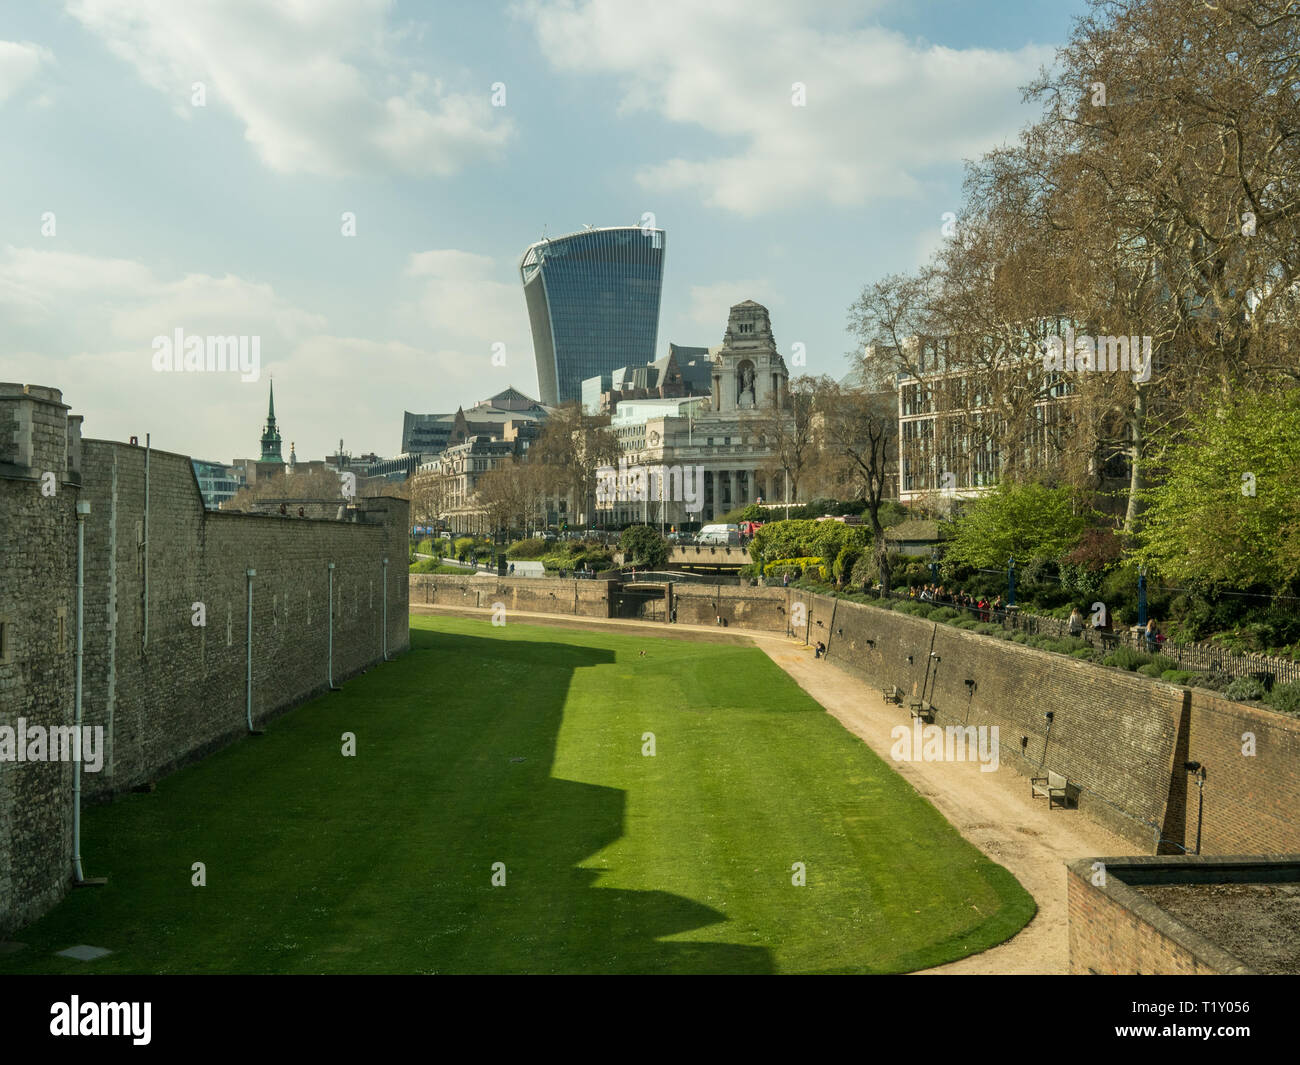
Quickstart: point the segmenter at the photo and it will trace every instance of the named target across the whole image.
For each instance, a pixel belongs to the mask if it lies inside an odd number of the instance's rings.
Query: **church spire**
[[[267,421],[261,439],[261,462],[282,462],[281,445],[281,436],[276,426],[276,420],[274,412],[274,405],[273,382],[271,382]]]

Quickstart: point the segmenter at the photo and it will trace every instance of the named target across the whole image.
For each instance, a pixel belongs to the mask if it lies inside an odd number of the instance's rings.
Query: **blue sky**
[[[803,343],[811,374],[846,372],[846,309],[866,282],[919,264],[938,243],[943,212],[957,209],[963,161],[1010,137],[1033,116],[1018,91],[1064,39],[1083,0],[866,0],[799,5],[780,0],[439,4],[366,0],[70,0],[62,4],[26,1],[0,7],[0,380],[59,386],[93,438],[151,434],[156,447],[222,461],[255,453],[271,376],[283,435],[304,458],[319,458],[342,438],[350,451],[397,452],[403,411],[454,411],[511,384],[535,396],[538,386],[516,260],[529,242],[594,225],[638,224],[648,211],[668,235],[659,346],[719,344],[730,305],[748,297],[767,304],[782,352]],[[261,375],[155,372],[152,339],[182,328],[188,333],[261,337]],[[806,107],[792,106],[793,82],[806,85]],[[342,236],[342,213],[355,213],[356,236]],[[492,365],[493,344],[505,344],[506,366]],[[505,85],[504,106],[492,106],[493,84]],[[206,105],[193,106],[194,83],[202,82]]]

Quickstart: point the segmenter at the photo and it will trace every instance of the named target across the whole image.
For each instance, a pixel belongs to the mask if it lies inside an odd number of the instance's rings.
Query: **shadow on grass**
[[[0,972],[773,972],[772,952],[762,947],[660,940],[726,921],[718,910],[667,892],[599,888],[599,872],[576,867],[624,835],[625,791],[550,776],[573,672],[614,661],[611,651],[538,640],[468,636],[411,628],[411,652],[282,717],[259,740],[242,742],[166,779],[153,795],[133,795],[87,812],[87,872],[112,875],[108,888],[76,892],[44,918],[13,937],[30,949],[0,957]],[[54,957],[53,953],[77,942],[105,946],[115,953],[88,964]],[[192,887],[190,868],[196,856],[207,864],[208,886]],[[357,758],[341,758],[339,738],[346,731],[357,735]]]

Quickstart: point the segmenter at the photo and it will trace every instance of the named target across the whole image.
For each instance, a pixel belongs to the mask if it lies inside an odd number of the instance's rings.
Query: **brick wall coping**
[[[1067,864],[1070,873],[1143,921],[1208,967],[1226,975],[1254,975],[1258,974],[1234,955],[1176,919],[1133,885],[1178,884],[1211,884],[1229,882],[1300,882],[1300,855],[1240,856],[1168,855],[1082,858]],[[1105,885],[1095,885],[1093,865],[1098,862],[1105,866]]]

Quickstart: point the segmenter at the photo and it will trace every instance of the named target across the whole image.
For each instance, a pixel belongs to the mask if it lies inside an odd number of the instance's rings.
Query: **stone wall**
[[[447,574],[411,574],[410,579],[410,597],[413,604],[464,606],[491,610],[498,602],[508,611],[564,614],[587,617],[606,618],[611,616],[611,594],[616,592],[619,582],[603,580],[565,580],[545,578],[500,578],[485,575],[464,577]]]
[[[87,779],[88,795],[116,792],[158,776],[246,733],[248,569],[252,569],[252,716],[255,725],[329,687],[332,571],[333,679],[335,683],[383,659],[385,582],[383,559],[387,558],[387,643],[390,656],[408,648],[406,500],[392,498],[360,499],[350,513],[354,521],[298,519],[204,511],[188,457],[153,450],[148,454],[150,502],[146,537],[144,502],[146,453],[143,448],[103,441],[84,442],[82,495],[93,507],[87,527],[85,722],[104,727],[110,757],[102,772]],[[146,569],[148,576],[148,626],[145,622]]]
[[[0,618],[5,624],[0,670],[0,725],[67,726],[73,721],[76,626],[76,504],[90,505],[84,518],[83,725],[102,728],[105,748],[103,769],[82,774],[84,799],[103,798],[158,777],[246,734],[248,590],[252,584],[252,718],[255,726],[329,688],[331,618],[333,631],[332,680],[336,684],[376,663],[409,647],[407,560],[409,521],[405,499],[360,499],[343,522],[206,512],[188,457],[120,443],[80,439],[78,418],[69,418],[57,390],[0,384]],[[0,762],[0,934],[28,922],[57,901],[72,879],[72,765],[67,762]],[[41,473],[56,472],[58,491],[46,496]]]
[[[46,727],[71,723],[73,694],[72,652],[75,640],[76,492],[80,479],[75,450],[69,446],[68,431],[78,428],[57,390],[0,383],[0,725],[16,729],[19,718]],[[0,762],[0,932],[41,912],[62,897],[72,843],[71,805],[72,767],[68,762]]]

